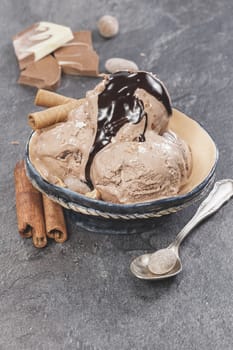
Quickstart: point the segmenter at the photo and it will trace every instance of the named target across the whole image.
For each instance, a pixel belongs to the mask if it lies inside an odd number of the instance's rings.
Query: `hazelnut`
[[[100,34],[104,37],[106,38],[110,38],[114,36],[118,33],[119,29],[119,27],[118,20],[114,17],[109,15],[105,15],[100,18],[97,24],[98,29]]]

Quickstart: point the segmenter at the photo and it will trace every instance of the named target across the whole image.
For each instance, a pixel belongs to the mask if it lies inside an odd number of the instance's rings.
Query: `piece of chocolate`
[[[73,33],[74,39],[57,50],[56,50],[54,54],[57,61],[62,68],[63,72],[67,74],[75,75],[92,76],[98,76],[99,72],[98,65],[99,67],[99,59],[98,54],[94,50],[92,46],[91,31],[82,31]]]
[[[71,46],[81,44],[81,43],[86,45],[90,47],[91,48],[93,48],[92,40],[92,36],[91,31],[81,31],[77,32],[73,32],[74,39],[70,41],[70,42],[63,46]]]
[[[21,71],[20,76],[17,83],[32,86],[39,88],[43,88],[51,90],[55,90],[59,86],[61,75],[61,68],[58,64],[56,60],[51,54],[36,62],[32,63],[25,68],[25,70]]]
[[[38,22],[29,27],[15,36],[13,38],[13,44],[16,55],[19,63],[20,69],[23,69],[31,63],[37,61],[46,56],[69,41],[72,40],[73,36],[71,29],[68,27],[48,22]]]

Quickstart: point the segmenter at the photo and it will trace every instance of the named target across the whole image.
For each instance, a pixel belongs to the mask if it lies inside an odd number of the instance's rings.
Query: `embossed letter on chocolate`
[[[29,27],[15,36],[13,38],[13,44],[16,55],[19,63],[20,69],[23,69],[31,63],[39,60],[52,52],[69,41],[73,39],[73,34],[70,28],[68,27],[48,22],[38,22]]]
[[[64,73],[74,75],[93,76],[97,76],[99,72],[98,70],[99,62],[99,58],[97,54],[93,49],[92,45],[91,32],[89,31],[82,31],[78,32],[73,32],[74,39],[61,47],[54,53],[59,65],[61,66]]]

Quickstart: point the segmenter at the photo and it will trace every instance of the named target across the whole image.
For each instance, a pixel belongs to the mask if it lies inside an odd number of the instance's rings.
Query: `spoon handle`
[[[170,246],[178,249],[180,245],[193,228],[197,225],[203,220],[214,213],[226,202],[233,196],[233,180],[229,179],[225,179],[216,182],[212,190],[209,194],[207,198],[203,201],[197,210],[195,214],[191,219],[180,232],[177,236],[175,240]]]

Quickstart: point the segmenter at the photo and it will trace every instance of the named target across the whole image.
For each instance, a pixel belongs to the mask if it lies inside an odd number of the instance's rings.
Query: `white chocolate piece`
[[[21,69],[24,69],[28,64],[39,60],[52,52],[69,41],[73,39],[73,34],[70,28],[65,26],[60,25],[49,22],[38,22],[29,27],[22,32],[16,35],[13,39],[13,44],[16,55]]]

